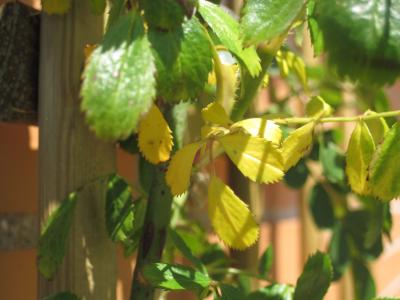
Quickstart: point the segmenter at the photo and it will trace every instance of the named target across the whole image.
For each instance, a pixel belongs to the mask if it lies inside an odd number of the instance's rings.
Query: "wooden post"
[[[99,42],[103,31],[103,18],[94,16],[89,10],[88,1],[72,1],[71,11],[63,16],[42,15],[40,57],[39,115],[40,137],[39,162],[39,215],[41,227],[49,215],[70,192],[90,182],[79,194],[64,261],[53,280],[49,281],[40,276],[39,283],[39,299],[57,292],[68,291],[75,293],[83,299],[115,299],[116,269],[115,248],[106,235],[104,215],[105,199],[105,183],[94,180],[115,171],[115,155],[113,145],[98,141],[89,130],[80,111],[80,102],[79,93],[84,56],[83,51],[86,44]]]

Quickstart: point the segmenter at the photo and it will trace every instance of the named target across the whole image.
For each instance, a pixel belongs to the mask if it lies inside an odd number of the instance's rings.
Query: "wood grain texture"
[[[56,16],[42,15],[40,64],[39,111],[40,140],[39,153],[39,206],[40,224],[43,225],[48,216],[66,196],[70,192],[82,186],[86,186],[79,194],[74,219],[69,238],[66,257],[60,269],[52,281],[47,281],[41,276],[39,280],[39,299],[54,293],[67,290],[75,293],[83,299],[115,300],[116,271],[115,247],[107,237],[105,225],[105,181],[100,182],[95,179],[115,171],[115,146],[98,141],[89,130],[80,111],[79,91],[84,57],[83,50],[86,43],[95,43],[100,40],[103,28],[102,18],[91,15],[88,5],[89,1],[73,1],[72,10],[66,16]]]

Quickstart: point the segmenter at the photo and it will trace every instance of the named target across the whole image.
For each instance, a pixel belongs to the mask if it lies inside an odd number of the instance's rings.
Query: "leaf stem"
[[[394,111],[390,111],[373,114],[367,115],[361,115],[346,117],[328,117],[322,118],[317,121],[320,123],[337,123],[352,122],[356,122],[362,120],[370,120],[379,118],[383,117],[384,118],[400,116],[400,110],[396,110]],[[315,121],[315,118],[309,117],[291,117],[287,118],[283,118],[271,119],[271,120],[278,124],[290,125],[293,124],[306,124],[310,122]]]

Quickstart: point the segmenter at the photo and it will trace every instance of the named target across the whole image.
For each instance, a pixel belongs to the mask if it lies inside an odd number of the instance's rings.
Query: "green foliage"
[[[140,6],[144,11],[144,14],[146,21],[150,27],[158,28],[164,30],[169,30],[174,29],[180,26],[184,19],[184,10],[177,0],[150,0],[152,1],[144,0],[139,0]]]
[[[268,41],[284,33],[292,24],[296,19],[303,7],[303,1],[295,0],[248,0],[245,5],[242,12],[241,25],[242,32],[244,39],[245,45],[256,45],[263,42]]]
[[[92,12],[97,15],[100,15],[104,13],[106,6],[106,0],[90,0],[90,4]]]
[[[246,299],[247,300],[292,300],[293,298],[294,288],[291,286],[283,284],[272,284],[270,285],[262,288],[257,290],[257,291],[250,293]]]
[[[173,265],[162,263],[156,263],[145,266],[143,273],[146,280],[153,285],[157,287],[169,290],[192,290],[198,292],[202,292],[203,290],[208,288],[211,283],[211,281],[209,277],[203,273],[182,265]]]
[[[241,290],[239,288],[232,286],[224,284],[223,283],[220,287],[222,296],[219,298],[217,299],[224,300],[240,300],[245,298],[245,296]]]
[[[356,260],[352,264],[352,273],[354,278],[355,288],[355,300],[368,300],[373,298],[376,294],[376,289],[374,281],[371,273],[366,265],[361,262]]]
[[[272,246],[269,246],[264,252],[261,257],[259,261],[258,270],[259,274],[263,277],[268,278],[268,275],[272,267],[273,261],[273,250]]]
[[[87,122],[100,138],[108,140],[126,139],[135,129],[141,114],[145,112],[150,108],[155,92],[155,80],[154,75],[155,69],[149,43],[145,34],[141,17],[133,12],[120,18],[116,24],[110,28],[106,34],[102,43],[92,54],[84,73],[84,80],[81,93],[83,98],[81,106],[86,115]]]
[[[306,164],[304,160],[300,160],[296,165],[288,170],[285,174],[284,179],[286,184],[290,187],[296,189],[300,189],[305,183],[309,175],[309,171]]]
[[[331,282],[332,278],[332,267],[331,262],[328,255],[324,254],[320,252],[317,252],[308,259],[301,275],[297,281],[295,290],[294,295],[294,300],[310,299],[317,300],[321,300],[326,293]]]
[[[167,101],[176,102],[183,100],[194,99],[203,89],[212,67],[212,53],[209,39],[205,31],[197,19],[195,17],[183,23],[182,26],[170,31],[162,31],[151,29],[148,31],[149,39],[151,43],[157,69],[157,96],[162,98]]]
[[[400,22],[398,18],[400,11],[400,5],[398,1],[375,0],[360,3],[352,0],[346,0],[339,3],[334,0],[328,0],[326,1],[316,1],[315,17],[322,31],[324,38],[324,43],[329,54],[331,62],[337,67],[338,71],[341,75],[347,75],[356,80],[360,80],[372,84],[383,84],[393,82],[396,77],[400,74],[400,46],[398,42],[400,35]],[[357,9],[353,8],[357,5]]]
[[[69,231],[73,220],[74,210],[78,198],[76,193],[71,193],[51,215],[48,219],[43,229],[39,240],[38,255],[39,260],[38,263],[38,268],[41,274],[48,279],[52,278],[58,268],[61,264],[65,254]]]
[[[42,300],[79,300],[81,299],[77,296],[71,293],[67,292],[61,292],[63,293],[58,293],[48,297],[47,297]]]
[[[331,198],[325,189],[323,184],[319,183],[314,186],[311,191],[309,195],[308,201],[311,212],[315,223],[318,227],[322,229],[327,228],[332,228],[335,222],[334,212]]]

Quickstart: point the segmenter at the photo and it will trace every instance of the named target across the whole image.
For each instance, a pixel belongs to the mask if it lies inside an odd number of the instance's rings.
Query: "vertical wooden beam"
[[[90,182],[80,193],[66,251],[66,255],[63,263],[53,280],[49,281],[40,276],[39,283],[39,299],[51,294],[62,291],[72,291],[83,299],[115,299],[116,267],[115,248],[106,236],[104,202],[105,183],[94,180],[115,171],[115,155],[113,145],[98,141],[89,130],[80,111],[79,89],[84,58],[83,49],[86,44],[100,42],[103,30],[103,18],[94,16],[89,10],[88,1],[72,1],[72,7],[69,13],[63,16],[42,15],[41,34],[39,108],[40,141],[39,158],[39,210],[40,224],[43,225],[48,216],[70,192]]]

